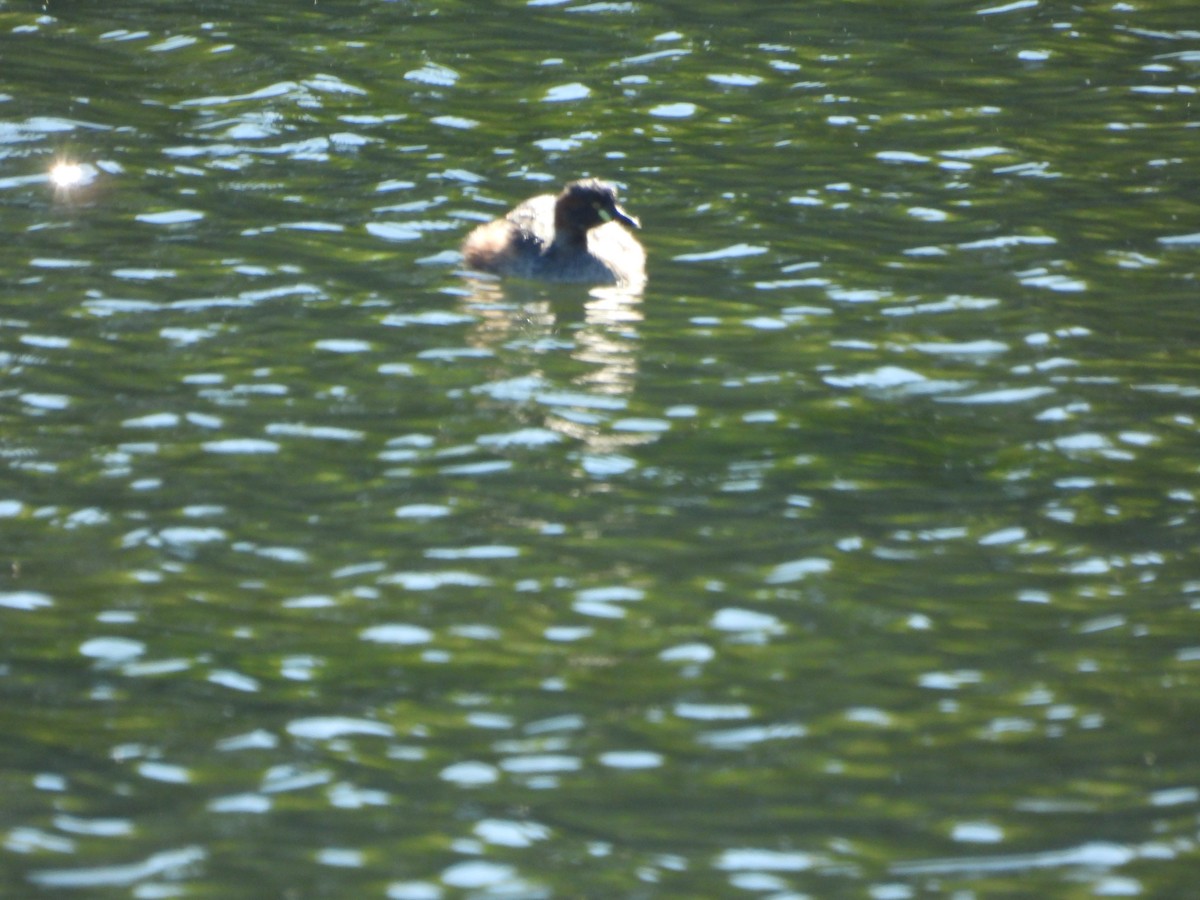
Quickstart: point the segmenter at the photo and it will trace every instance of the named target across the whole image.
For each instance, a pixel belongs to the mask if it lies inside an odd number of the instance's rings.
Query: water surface
[[[310,4],[0,3],[0,366],[0,673],[7,738],[0,756],[0,886],[12,896],[473,898],[1183,896],[1194,884],[1200,785],[1193,724],[1199,711],[1196,419],[1200,227],[1195,186],[1200,35],[1186,3],[1060,9],[1040,2],[867,4],[389,3]],[[651,281],[643,294],[465,278],[455,248],[472,225],[581,174],[612,178],[643,223]]]

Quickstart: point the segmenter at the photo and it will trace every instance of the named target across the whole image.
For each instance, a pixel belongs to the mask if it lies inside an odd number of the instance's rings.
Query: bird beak
[[[604,211],[608,214],[605,216],[606,220],[615,220],[629,227],[636,229],[640,229],[640,222],[638,218],[631,215],[618,205],[614,204],[611,211]]]

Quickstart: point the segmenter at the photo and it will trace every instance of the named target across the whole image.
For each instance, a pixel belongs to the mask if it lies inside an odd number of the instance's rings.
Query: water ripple
[[[96,889],[128,886],[156,877],[173,874],[180,875],[186,870],[197,865],[208,857],[207,852],[202,847],[191,846],[155,853],[137,863],[72,869],[54,869],[36,870],[30,873],[29,880],[40,886],[52,888],[87,888]]]

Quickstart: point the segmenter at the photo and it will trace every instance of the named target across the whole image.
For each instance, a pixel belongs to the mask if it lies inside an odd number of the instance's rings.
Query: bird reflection
[[[637,432],[614,432],[604,425],[610,414],[622,414],[635,388],[638,375],[639,326],[644,318],[639,292],[617,287],[596,287],[588,291],[581,318],[575,289],[548,298],[544,289],[525,289],[508,281],[503,287],[496,281],[469,278],[470,292],[462,302],[478,323],[468,339],[472,346],[490,349],[499,364],[490,385],[523,384],[525,390],[502,392],[509,400],[534,402],[546,412],[542,426],[582,444],[592,453],[602,454],[653,440],[657,435]],[[547,374],[546,354],[565,352],[586,369],[563,385]],[[553,371],[576,367],[554,364]],[[487,385],[479,389],[497,395]]]
[[[591,299],[585,303],[585,326],[576,333],[577,349],[573,357],[596,367],[589,375],[581,377],[578,381],[602,393],[623,396],[632,393],[637,371],[637,359],[633,351],[638,337],[637,326],[644,320],[640,302],[635,302],[632,296],[617,289],[597,288],[592,291]]]

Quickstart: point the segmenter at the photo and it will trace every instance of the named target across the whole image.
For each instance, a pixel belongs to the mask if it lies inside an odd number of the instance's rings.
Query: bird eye
[[[600,219],[604,222],[609,222],[613,220],[613,216],[612,213],[598,202],[593,203],[593,207]]]

